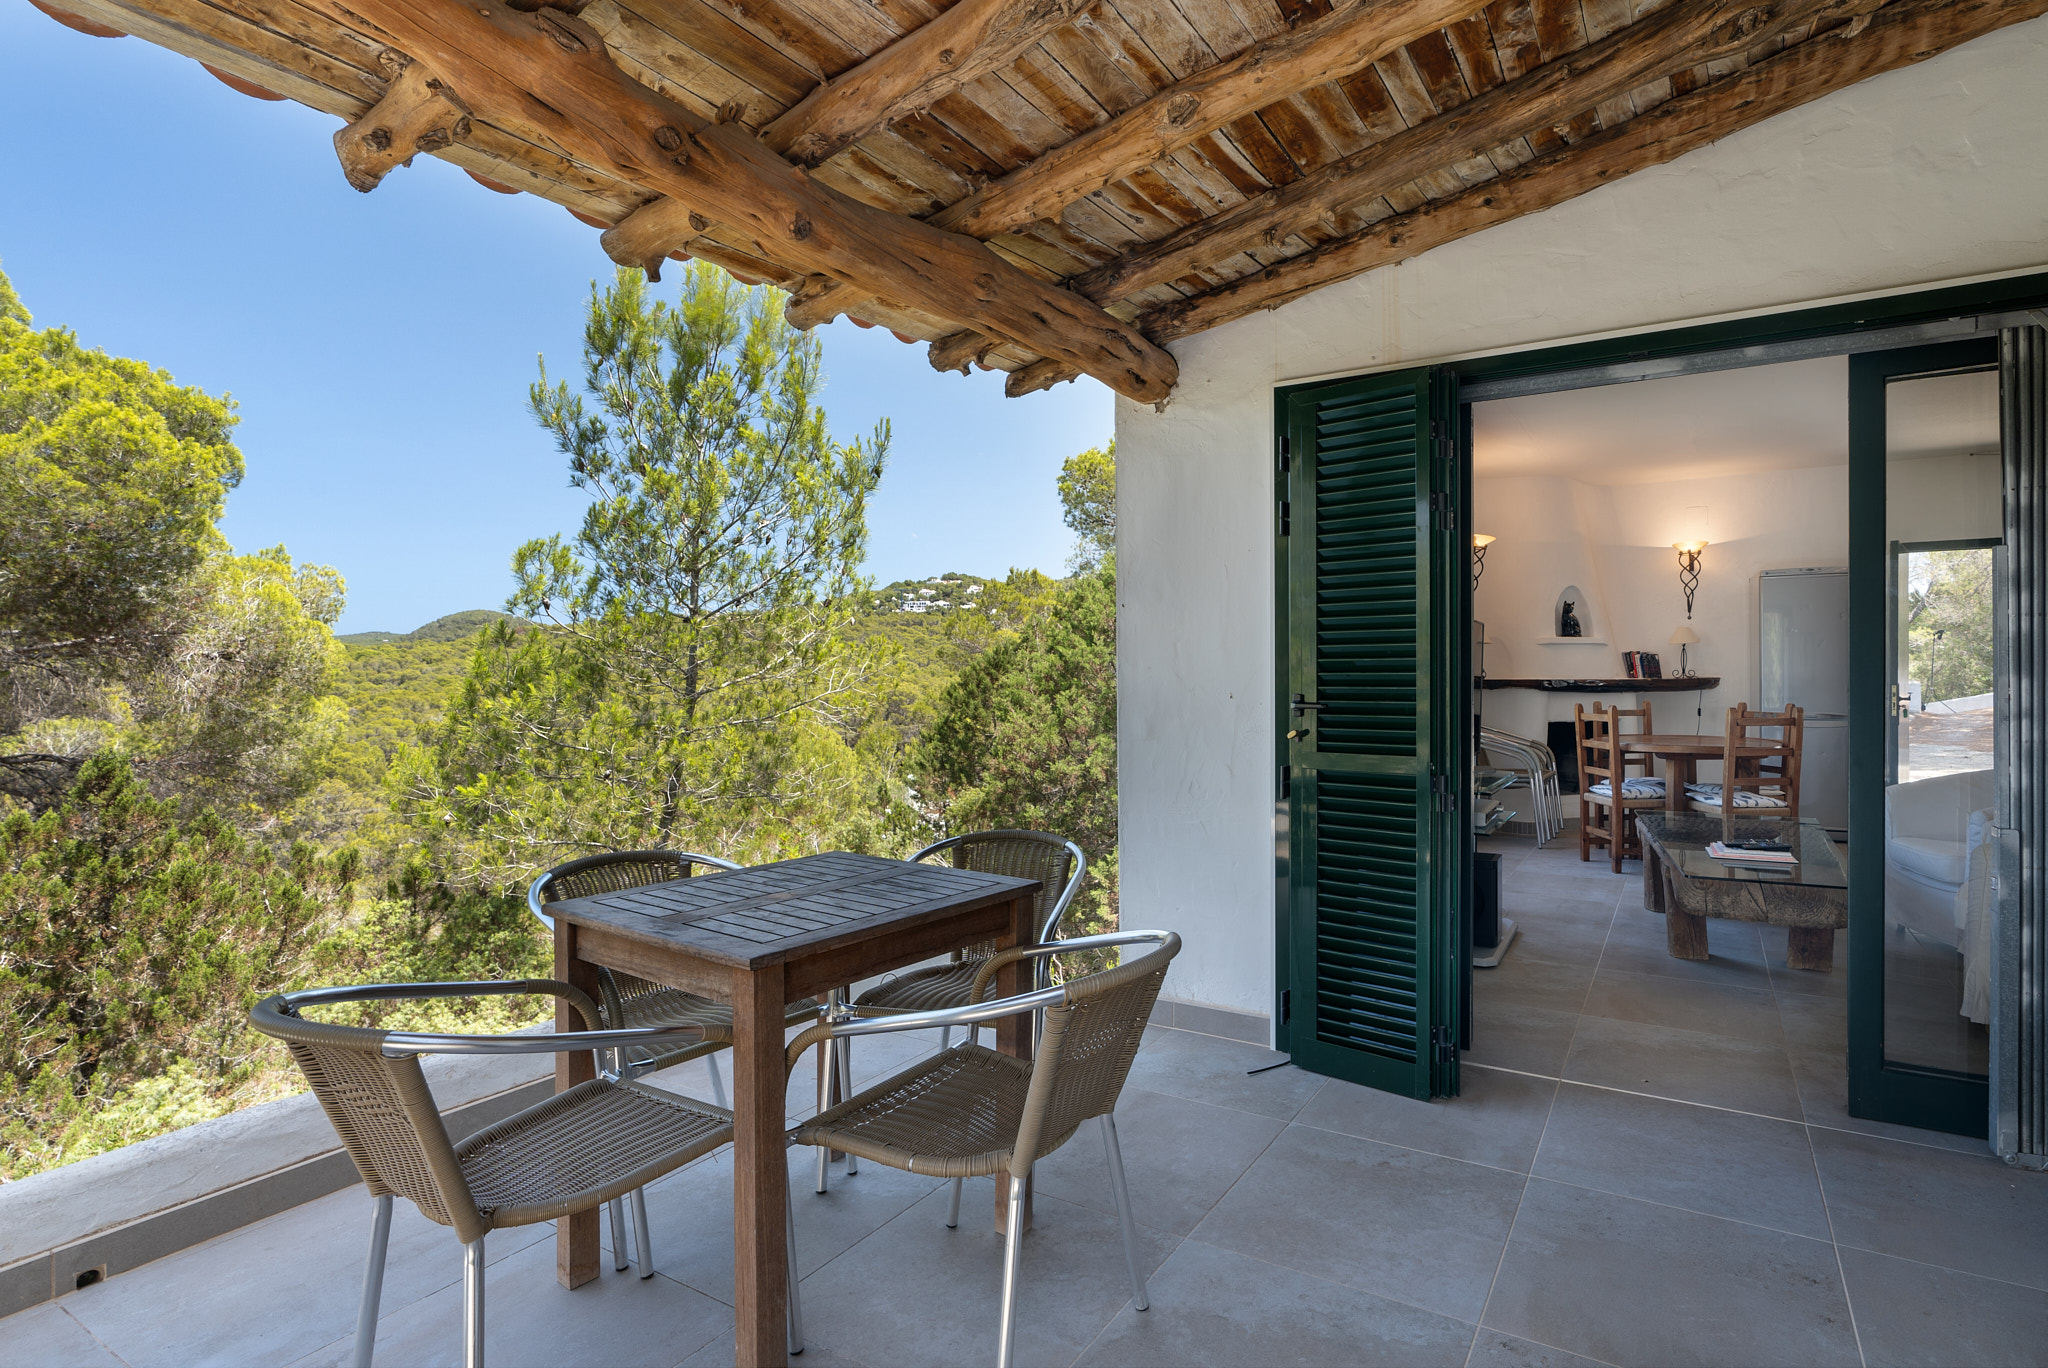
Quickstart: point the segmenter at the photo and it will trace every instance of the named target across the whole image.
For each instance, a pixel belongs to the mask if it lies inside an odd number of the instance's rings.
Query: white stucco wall
[[[1273,933],[1271,420],[1272,386],[2048,267],[2048,154],[2040,134],[2048,104],[2048,18],[1998,32],[1921,65],[1874,79],[1570,202],[1174,345],[1182,380],[1165,410],[1118,402],[1121,866],[1124,924],[1178,929],[1187,943],[1166,991],[1181,1000],[1259,1013],[1271,1010]]]

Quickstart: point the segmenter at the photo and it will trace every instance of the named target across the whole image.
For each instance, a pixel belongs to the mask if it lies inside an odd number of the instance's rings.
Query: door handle
[[[1292,711],[1297,714],[1308,712],[1320,713],[1326,709],[1328,705],[1319,701],[1309,701],[1301,694],[1297,694],[1291,704]]]

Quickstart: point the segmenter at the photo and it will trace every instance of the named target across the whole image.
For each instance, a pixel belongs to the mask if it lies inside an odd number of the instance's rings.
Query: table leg
[[[1674,813],[1687,811],[1687,785],[1692,783],[1696,772],[1694,756],[1666,756],[1666,811]]]
[[[557,1220],[557,1280],[563,1287],[572,1289],[599,1277],[599,1213],[595,1207]],[[555,978],[577,987],[596,999],[599,993],[597,967],[576,957],[576,927],[559,918],[555,924]],[[594,1058],[588,1050],[555,1054],[556,1092],[565,1091],[596,1076]],[[557,1001],[556,1028],[559,1032],[595,1029],[599,1023],[584,1024],[580,1013],[565,1001]]]
[[[1034,1045],[1034,1018],[1029,1014],[1004,1018],[995,1024],[996,1049],[1015,1058],[1030,1059]],[[1014,900],[1010,905],[1011,925],[1002,942],[1003,948],[1036,943],[1035,902],[1027,897]],[[1011,997],[1029,991],[1034,981],[1030,961],[1007,966],[998,972],[993,987],[993,997]],[[998,1232],[1005,1231],[1010,1217],[1008,1185],[1003,1175],[998,1174],[995,1184],[994,1226]],[[1027,1178],[1020,1217],[1022,1231],[1029,1232],[1032,1222],[1032,1185]]]
[[[734,1028],[732,1101],[734,1110],[734,1217],[736,1364],[741,1368],[788,1364],[786,1213],[787,1156],[785,1109],[786,1075],[784,1056],[784,971],[780,964],[751,972],[736,972],[733,986]]]
[[[1832,927],[1798,927],[1788,927],[1788,941],[1787,964],[1790,969],[1824,972],[1831,972],[1835,935]]]
[[[1664,913],[1664,891],[1659,849],[1651,840],[1643,839],[1642,844],[1643,852],[1642,857],[1643,867],[1642,874],[1643,888],[1642,903],[1644,910],[1659,914]]]

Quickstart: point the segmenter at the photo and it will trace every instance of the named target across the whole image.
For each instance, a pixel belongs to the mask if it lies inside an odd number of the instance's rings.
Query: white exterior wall
[[[1172,998],[1247,1012],[1269,1012],[1274,978],[1272,392],[1275,385],[1663,327],[2048,267],[2048,154],[2039,134],[2048,108],[2048,18],[2000,31],[1923,64],[1869,81],[1561,205],[1174,345],[1182,378],[1165,411],[1118,401],[1121,865],[1124,924],[1179,930],[1187,944],[1166,991]]]

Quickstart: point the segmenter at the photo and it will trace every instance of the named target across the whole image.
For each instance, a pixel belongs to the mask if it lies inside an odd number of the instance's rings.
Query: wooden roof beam
[[[1551,126],[1663,76],[1746,51],[1797,26],[1876,10],[1885,0],[1676,0],[1664,8],[1577,52],[1546,63],[1451,110],[1302,176],[1073,278],[1069,284],[1098,303],[1114,301],[1252,247],[1271,246],[1340,212],[1434,171]]]
[[[1258,311],[1273,308],[1328,285],[1420,255],[1430,249],[1525,215],[1550,208],[1642,169],[1660,165],[1782,112],[1879,74],[1916,63],[1976,37],[2048,12],[2048,0],[1894,0],[1859,28],[1851,25],[1808,39],[1742,71],[1672,100],[1618,127],[1561,148],[1456,196],[1376,223],[1357,233],[1208,291],[1148,311],[1137,321],[1156,342],[1188,336]]]
[[[979,242],[867,205],[813,179],[736,123],[711,123],[631,78],[612,61],[595,29],[556,10],[526,13],[447,0],[347,0],[347,9],[376,25],[456,92],[478,119],[529,135],[577,160],[696,209],[747,253],[837,280],[866,295],[1016,342],[1036,354],[1065,362],[1133,399],[1156,403],[1167,396],[1178,373],[1175,360],[1128,325],[1072,293],[1018,270]]]
[[[371,192],[394,167],[409,164],[416,153],[437,151],[465,138],[472,132],[469,112],[436,80],[415,64],[407,65],[401,53],[387,49],[381,61],[392,80],[386,93],[370,110],[335,133],[333,142],[347,181],[360,192]]]
[[[933,224],[984,239],[1041,220],[1056,218],[1066,206],[1236,120],[1301,91],[1357,72],[1388,54],[1483,7],[1477,0],[1348,0],[1326,15],[1254,46],[1239,55],[1157,92],[1146,100],[929,217]]]
[[[849,70],[823,83],[761,130],[763,142],[806,168],[820,165],[873,130],[933,104],[971,81],[1009,64],[1028,48],[1094,4],[1096,0],[956,0],[952,7]]]

